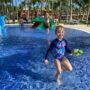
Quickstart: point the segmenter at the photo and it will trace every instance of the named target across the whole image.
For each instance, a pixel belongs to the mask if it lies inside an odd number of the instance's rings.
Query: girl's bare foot
[[[56,81],[59,87],[62,83],[61,81],[58,77],[56,80]]]
[[[57,84],[60,86],[62,84],[60,78],[60,77],[57,73],[56,71],[55,75]]]

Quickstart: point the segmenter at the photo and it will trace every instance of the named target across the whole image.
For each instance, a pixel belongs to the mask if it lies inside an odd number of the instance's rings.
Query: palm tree
[[[90,0],[78,0],[79,2],[80,10],[83,14],[82,20],[86,18],[86,23],[88,22],[88,15],[89,17],[90,11]],[[87,16],[87,17],[86,17],[86,16]]]
[[[5,5],[7,5],[7,3],[9,3],[13,0],[0,0],[1,13],[4,14],[6,14],[5,11],[6,10]]]
[[[86,24],[88,22],[88,18],[90,14],[90,0],[84,0],[82,1],[86,4],[87,8],[87,17]]]
[[[72,0],[70,0],[70,21],[72,21]]]

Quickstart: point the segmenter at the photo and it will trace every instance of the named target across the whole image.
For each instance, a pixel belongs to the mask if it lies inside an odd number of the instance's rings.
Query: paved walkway
[[[90,33],[90,24],[89,26],[85,25],[63,25],[64,27],[76,29],[84,31]]]

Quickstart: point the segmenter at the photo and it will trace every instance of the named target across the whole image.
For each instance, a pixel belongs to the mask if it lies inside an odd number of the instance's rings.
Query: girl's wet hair
[[[58,26],[56,26],[55,33],[58,33],[56,32],[60,29],[58,28],[63,28],[64,30],[64,27],[60,25]]]

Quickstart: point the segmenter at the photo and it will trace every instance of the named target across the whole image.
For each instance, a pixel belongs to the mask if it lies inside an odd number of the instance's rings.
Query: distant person
[[[21,26],[26,22],[28,22],[27,17],[26,13],[27,15],[26,11],[21,10],[21,11],[18,12],[19,21],[21,25]]]
[[[41,16],[40,15],[38,10],[36,11],[35,12],[34,16],[37,17]]]

